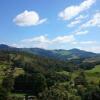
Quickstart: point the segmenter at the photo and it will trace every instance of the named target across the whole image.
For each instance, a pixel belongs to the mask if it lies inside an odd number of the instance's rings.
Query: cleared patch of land
[[[98,83],[100,80],[100,65],[95,66],[93,69],[90,70],[86,70],[85,72],[86,72],[87,79],[88,81],[92,81],[94,83]]]

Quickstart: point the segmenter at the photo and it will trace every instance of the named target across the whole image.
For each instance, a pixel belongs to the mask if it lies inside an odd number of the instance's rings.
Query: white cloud
[[[87,22],[81,26],[81,28],[88,27],[94,27],[95,26],[100,27],[100,12],[99,12],[95,14],[94,14],[93,18],[92,18]]]
[[[70,43],[74,41],[75,41],[75,39],[74,35],[66,35],[64,36],[59,36],[52,40],[53,43]]]
[[[73,42],[75,39],[73,35],[68,35],[55,37],[54,39],[50,39],[46,36],[45,35],[41,35],[41,36],[31,38],[22,40],[21,42],[22,42],[26,43],[24,42],[29,43],[33,43],[31,42],[39,43],[43,43],[52,44],[55,43],[53,44],[58,43],[66,43]]]
[[[94,52],[99,52],[100,54],[100,49],[99,42],[91,40],[89,41],[77,41],[75,37],[73,36],[75,35],[68,35],[62,36],[58,36],[52,39],[48,38],[48,36],[44,35],[40,35],[42,36],[39,36],[31,38],[26,39],[19,41],[20,42],[16,44],[12,44],[12,46],[18,47],[22,47],[20,48],[25,47],[29,47],[27,48],[31,47],[35,47],[39,48],[50,49],[51,47],[51,49],[55,48],[53,49],[60,49],[58,48],[63,49],[65,48],[66,50],[69,46],[80,47],[80,49]]]
[[[28,10],[25,11],[22,13],[16,16],[13,20],[13,23],[14,21],[16,25],[21,26],[33,26],[44,23],[47,19],[40,19],[40,17],[38,13],[34,11],[26,11]]]
[[[85,46],[88,45],[97,45],[99,43],[97,41],[91,40],[89,41],[76,41],[72,42],[72,44],[77,45]]]
[[[28,47],[34,47],[43,48],[47,48],[49,44],[50,46],[51,42],[47,37],[46,35],[41,35],[41,36],[30,38],[22,40],[20,44],[25,44],[26,46],[26,43]]]
[[[68,44],[66,43],[71,44],[73,44],[71,43],[75,41],[75,37],[72,35],[58,36],[52,39],[49,38],[45,35],[41,35],[41,36],[30,38],[22,40],[21,40],[19,44],[13,44],[13,46],[20,47],[35,47],[44,48],[53,47],[54,46],[55,47],[60,45],[60,46],[64,44]]]
[[[84,1],[79,5],[78,6],[76,5],[71,6],[66,8],[62,11],[60,12],[58,16],[62,19],[65,20],[69,20],[73,18],[82,12],[88,9],[94,4],[96,0],[86,0]]]
[[[43,20],[42,18],[39,22],[38,20],[37,26],[39,24],[41,24],[47,21],[47,19],[45,18]]]
[[[72,27],[80,23],[82,21],[78,20],[74,20],[76,21],[73,21],[69,24],[66,26],[71,27]]]
[[[97,41],[82,41],[78,43],[81,44],[90,45],[97,44]]]
[[[71,27],[73,27],[78,24],[80,24],[83,20],[84,19],[88,17],[86,14],[86,16],[84,15],[80,15],[74,19],[71,23],[66,26]]]
[[[81,15],[80,15],[74,19],[71,23],[66,26],[71,27],[73,27],[78,24],[80,24],[83,20],[83,19],[87,18],[87,16]]]
[[[77,41],[73,42],[73,46],[74,45],[78,48],[82,50],[88,51],[91,52],[100,53],[100,42],[93,40],[89,40],[91,41]]]
[[[93,52],[98,53],[100,53],[100,46],[92,46],[88,47],[79,47],[79,49],[80,49]]]
[[[22,40],[22,42],[26,42],[31,43],[31,42],[44,43],[49,43],[50,42],[46,36],[44,35],[42,35],[38,37],[35,37],[27,39]]]
[[[84,35],[88,34],[88,33],[87,29],[86,31],[79,31],[74,34],[76,35]]]
[[[76,20],[80,20],[84,19],[88,17],[88,15],[84,16],[86,15],[79,15],[79,16],[74,19]]]

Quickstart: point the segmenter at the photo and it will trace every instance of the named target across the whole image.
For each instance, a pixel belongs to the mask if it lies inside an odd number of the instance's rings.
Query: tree
[[[2,85],[5,89],[6,87],[6,90],[10,92],[12,89],[13,91],[14,79],[11,77],[5,77],[3,80]]]
[[[74,79],[75,85],[87,85],[87,81],[85,75],[85,74],[82,70],[79,75],[80,76],[78,76]]]
[[[8,93],[6,89],[2,87],[0,87],[0,100],[7,100],[8,96]]]
[[[46,86],[46,80],[43,74],[39,73],[35,73],[31,74],[27,73],[25,75],[21,75],[15,78],[14,90],[16,91],[20,91],[28,93],[30,93],[37,96],[38,94],[39,93],[45,90]]]
[[[57,85],[55,85],[51,87],[50,88],[50,89],[45,90],[40,96],[39,100],[68,100],[68,94],[65,88],[62,86],[55,84]]]
[[[81,97],[79,96],[71,95],[68,100],[81,100]]]
[[[86,89],[88,90],[84,93],[83,100],[100,100],[100,88],[98,87],[96,87],[92,85],[91,89]]]

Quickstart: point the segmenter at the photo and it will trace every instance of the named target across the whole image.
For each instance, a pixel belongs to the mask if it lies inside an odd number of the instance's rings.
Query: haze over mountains
[[[9,46],[4,44],[0,44],[0,50],[16,51],[22,51],[34,54],[40,56],[50,58],[57,59],[65,61],[66,60],[74,59],[87,58],[99,57],[100,55],[100,54],[95,53],[91,52],[89,52],[82,50],[74,48],[75,49],[66,50],[62,49],[54,50],[48,50],[40,48],[18,48]]]

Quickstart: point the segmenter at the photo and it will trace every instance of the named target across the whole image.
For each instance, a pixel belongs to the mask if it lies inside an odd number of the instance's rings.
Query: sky
[[[95,53],[100,53],[100,0],[0,0],[0,44],[7,44],[11,46],[18,47],[27,47],[27,48],[31,47],[35,47],[47,49],[69,49],[76,48],[88,51],[97,52]]]

